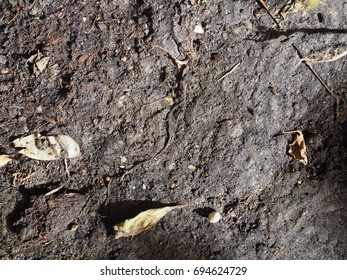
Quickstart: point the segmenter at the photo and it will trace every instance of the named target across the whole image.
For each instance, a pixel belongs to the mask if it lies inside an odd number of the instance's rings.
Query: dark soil
[[[314,64],[314,68],[332,92],[327,91],[301,59],[294,43],[303,56],[330,48],[346,50],[347,28],[345,19],[347,1],[325,0],[318,8],[288,13],[284,19],[277,13],[288,1],[265,1],[284,28],[280,29],[258,1],[233,1],[227,0],[187,1],[112,0],[96,1],[0,0],[0,153],[13,155],[16,160],[0,169],[0,258],[5,259],[347,259],[347,170],[346,57],[328,63]],[[68,134],[78,142],[83,156],[71,160],[37,161],[21,155],[11,145],[12,139],[37,132],[48,135]],[[114,239],[113,225],[146,209],[176,203],[188,206],[169,213],[155,227],[132,238]],[[307,167],[285,154],[292,137],[279,132],[294,129],[302,130],[306,141],[309,161]],[[222,220],[214,225],[205,218],[212,209],[222,213]],[[49,57],[47,66],[40,70],[36,64],[40,57]],[[194,33],[194,27],[201,22],[205,33]],[[219,81],[239,61],[239,67]],[[44,196],[50,191],[60,187],[60,191]]]

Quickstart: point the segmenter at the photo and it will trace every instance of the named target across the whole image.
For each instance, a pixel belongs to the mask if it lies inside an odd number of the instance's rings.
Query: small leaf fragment
[[[140,213],[136,216],[134,218],[128,219],[114,226],[114,229],[116,233],[115,238],[116,239],[123,237],[129,237],[134,236],[142,232],[151,228],[157,224],[160,219],[172,210],[182,208],[187,205],[177,205],[175,206],[168,206],[160,208],[152,209],[147,210]]]
[[[35,62],[37,63],[35,63],[37,68],[39,71],[39,72],[43,72],[46,67],[47,67],[49,59],[49,57],[43,57],[39,60]]]
[[[201,23],[198,23],[194,28],[194,32],[200,34],[204,34],[204,30]]]
[[[168,97],[165,97],[166,102],[171,106],[174,104],[174,98],[170,96],[166,96]]]
[[[302,131],[298,130],[293,130],[295,131],[285,131],[282,133],[287,134],[295,133],[295,137],[294,140],[289,146],[288,154],[292,156],[296,160],[297,160],[305,165],[309,164],[308,163],[307,156],[307,150],[305,142]]]
[[[18,152],[35,160],[57,160],[63,158],[77,158],[80,154],[80,150],[79,146],[76,141],[67,135],[48,136],[44,136],[31,134],[31,135],[25,137],[19,138],[14,140],[13,143],[16,148],[24,148]]]
[[[3,154],[1,155],[0,156],[0,167],[2,167],[6,165],[7,164],[12,161],[12,159],[9,155]]]

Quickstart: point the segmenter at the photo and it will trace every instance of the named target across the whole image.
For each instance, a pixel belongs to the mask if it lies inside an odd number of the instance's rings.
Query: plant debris
[[[57,160],[62,158],[69,159],[78,157],[80,154],[80,148],[76,141],[67,135],[47,136],[42,136],[39,134],[32,134],[25,137],[19,138],[14,140],[13,143],[16,148],[23,148],[18,152],[24,155],[33,159],[40,160]]]
[[[305,5],[303,2],[303,0],[295,0],[290,2],[280,9],[279,14],[283,17],[281,18],[285,19],[287,14],[290,13],[296,13],[300,11],[305,9],[306,6]]]
[[[292,156],[296,160],[297,160],[302,163],[306,166],[308,164],[307,155],[307,150],[302,131],[298,130],[295,130],[291,131],[285,131],[282,133],[287,134],[295,133],[295,137],[294,140],[289,146],[288,154]]]
[[[285,18],[288,13],[297,13],[297,12],[313,8],[317,8],[319,5],[321,1],[319,0],[292,0],[280,9],[279,14],[283,17],[281,18]]]
[[[320,52],[311,54],[308,56],[301,59],[300,58],[300,62],[305,61],[313,64],[322,63],[332,62],[337,60],[347,55],[347,50],[340,52],[337,50],[332,50],[334,51],[327,50],[329,51]]]
[[[161,218],[174,209],[184,208],[187,205],[177,205],[175,206],[168,206],[160,208],[147,210],[140,213],[136,216],[134,218],[128,219],[114,226],[114,229],[116,233],[115,238],[116,239],[123,237],[129,237],[134,236],[142,232],[151,228],[156,225]]]
[[[33,66],[34,73],[37,75],[41,73],[45,70],[47,66],[49,61],[49,57],[45,57],[39,50],[38,53],[31,56],[29,58],[27,61],[27,64],[32,64]]]
[[[204,30],[201,23],[198,23],[194,28],[194,32],[200,34],[204,34]]]
[[[6,165],[10,162],[12,161],[12,159],[9,155],[3,154],[1,155],[0,156],[0,167],[2,167]]]

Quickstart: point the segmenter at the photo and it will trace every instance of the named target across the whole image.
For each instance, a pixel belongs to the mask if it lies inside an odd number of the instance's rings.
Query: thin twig
[[[64,187],[62,186],[60,186],[50,191],[43,196],[45,197],[51,195],[57,192]]]
[[[185,65],[187,65],[189,60],[188,59],[184,60],[180,60],[172,54],[166,49],[165,48],[155,44],[153,44],[152,47],[155,48],[159,49],[163,51],[168,54],[171,59],[176,63],[178,68],[180,68]]]
[[[267,4],[262,0],[258,0],[259,4],[265,9],[272,19],[281,30],[284,30],[284,26],[280,23],[278,21],[271,11]]]
[[[68,180],[70,180],[70,174],[68,166],[67,159],[64,159],[65,170],[66,170]]]
[[[225,74],[220,78],[216,81],[218,82],[220,81],[229,75],[236,70],[241,63],[240,61],[238,62]]]
[[[304,61],[305,64],[313,74],[318,80],[321,84],[326,90],[329,93],[335,98],[336,102],[336,112],[337,118],[339,114],[338,107],[339,101],[339,97],[330,89],[320,76],[313,67],[309,61]],[[299,48],[293,43],[292,45],[294,49],[298,52],[300,59],[303,59],[304,57]]]

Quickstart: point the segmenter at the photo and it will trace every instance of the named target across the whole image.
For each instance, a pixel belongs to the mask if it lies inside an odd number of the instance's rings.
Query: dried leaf
[[[2,167],[6,165],[7,164],[12,161],[12,159],[9,155],[3,154],[1,155],[0,156],[0,167]]]
[[[34,64],[34,73],[37,75],[41,73],[47,67],[49,59],[49,57],[44,57],[42,53],[39,51],[35,54],[29,57],[29,58],[27,61],[27,63]]]
[[[116,231],[115,239],[123,237],[129,237],[134,236],[142,232],[151,228],[156,225],[161,218],[174,209],[184,208],[187,205],[177,205],[175,206],[169,206],[161,208],[147,210],[140,213],[136,216],[134,218],[128,219],[114,226],[114,230]]]
[[[44,136],[31,134],[31,135],[24,137],[16,139],[13,142],[14,146],[18,148],[24,148],[18,152],[30,158],[38,160],[57,160],[63,158],[74,158],[80,156],[80,150],[79,146],[76,141],[67,135],[48,136]]]
[[[328,50],[327,51],[310,54],[310,55],[306,57],[301,59],[300,62],[303,61],[308,62],[314,64],[319,63],[323,63],[335,61],[347,55],[347,50],[345,50],[340,52],[337,50],[332,51]]]
[[[42,58],[38,60],[35,63],[37,68],[40,72],[44,72],[43,71],[47,66],[49,59],[49,57],[42,57]]]
[[[194,32],[200,34],[204,34],[204,30],[201,24],[202,23],[198,23],[194,28]]]
[[[306,145],[304,140],[303,133],[299,130],[296,130],[292,131],[286,131],[282,133],[287,134],[295,133],[295,137],[294,140],[289,146],[288,154],[292,156],[294,156],[292,157],[305,165],[309,164],[308,163],[307,156],[307,152]]]
[[[165,98],[166,102],[171,106],[174,104],[174,98],[170,96],[169,96]]]

